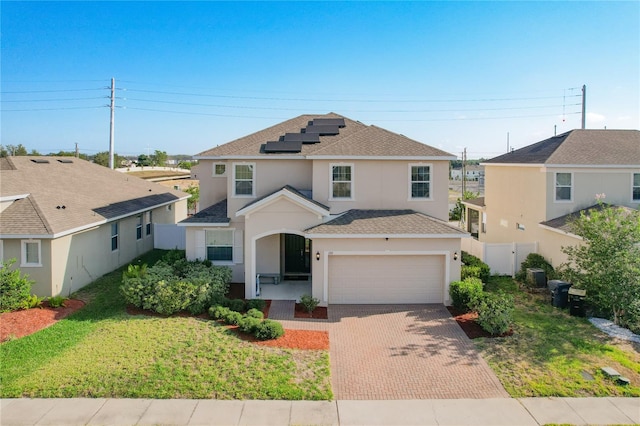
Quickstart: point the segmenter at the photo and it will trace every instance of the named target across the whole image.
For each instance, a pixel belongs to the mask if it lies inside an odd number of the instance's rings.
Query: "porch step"
[[[272,300],[269,310],[269,318],[276,320],[294,320],[295,300]]]

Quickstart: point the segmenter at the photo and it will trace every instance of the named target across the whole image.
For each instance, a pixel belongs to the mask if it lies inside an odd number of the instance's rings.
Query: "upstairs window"
[[[229,262],[233,262],[233,247],[234,237],[233,230],[207,230],[205,234],[205,240],[207,256],[208,260],[212,261]]]
[[[234,164],[234,196],[248,196],[250,197],[255,195],[254,190],[254,164]]]
[[[572,173],[555,173],[555,201],[572,201]]]
[[[430,165],[410,165],[410,199],[430,199]]]
[[[222,163],[215,163],[213,166],[213,175],[214,177],[221,176],[225,176],[226,174],[226,164]]]
[[[633,174],[632,193],[632,201],[636,202],[640,202],[640,173],[635,173]]]
[[[352,187],[352,165],[331,165],[331,199],[351,199],[353,194]]]

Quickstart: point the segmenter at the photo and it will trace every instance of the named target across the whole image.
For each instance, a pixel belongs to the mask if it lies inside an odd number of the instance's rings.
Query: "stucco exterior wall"
[[[41,247],[41,266],[21,266],[22,258],[22,241],[27,239],[4,239],[2,242],[2,249],[3,262],[12,259],[16,260],[12,267],[14,269],[20,269],[23,274],[27,274],[29,279],[35,282],[32,286],[31,293],[42,297],[51,296],[51,240],[45,239],[32,239],[35,241],[40,241]]]
[[[325,274],[327,268],[325,264],[327,258],[324,253],[334,251],[348,251],[359,252],[363,251],[390,252],[410,251],[415,252],[432,252],[442,255],[448,254],[449,261],[445,268],[445,276],[449,273],[445,285],[445,303],[449,305],[449,282],[460,280],[461,259],[453,260],[454,253],[461,254],[461,238],[435,238],[431,239],[391,238],[387,240],[383,238],[317,238],[312,240],[313,248],[313,253],[320,252],[320,260],[315,260],[315,255],[312,256],[312,290],[313,296],[319,299],[325,307],[328,303],[324,296]]]
[[[199,204],[201,210],[227,198],[228,182],[230,170],[230,162],[224,161],[201,160],[196,167],[195,165],[192,170],[192,177],[199,180],[200,194]],[[224,176],[213,176],[214,164],[225,164],[226,168],[226,172]]]
[[[445,161],[430,161],[360,160],[351,161],[313,160],[313,196],[315,200],[330,207],[332,214],[341,213],[350,209],[412,209],[429,215],[442,220],[448,220],[448,183],[449,163]],[[352,200],[331,200],[331,166],[335,164],[352,164]],[[431,165],[431,198],[427,200],[410,200],[410,165]]]

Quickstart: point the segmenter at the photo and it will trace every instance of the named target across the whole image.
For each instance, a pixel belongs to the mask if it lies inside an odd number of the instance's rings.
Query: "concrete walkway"
[[[465,399],[366,401],[358,400],[318,401],[255,401],[112,399],[3,399],[0,405],[0,425],[5,426],[30,425],[223,425],[368,425],[401,426],[422,425],[523,425],[565,424],[578,425],[613,425],[640,424],[640,398],[527,398]]]

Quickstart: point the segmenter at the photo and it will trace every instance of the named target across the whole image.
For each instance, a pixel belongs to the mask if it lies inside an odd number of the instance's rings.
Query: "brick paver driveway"
[[[329,321],[285,321],[286,328],[326,329],[330,334],[330,350],[332,381],[334,397],[341,400],[362,399],[372,399],[490,398],[509,397],[497,378],[443,305],[330,305],[329,310]]]

